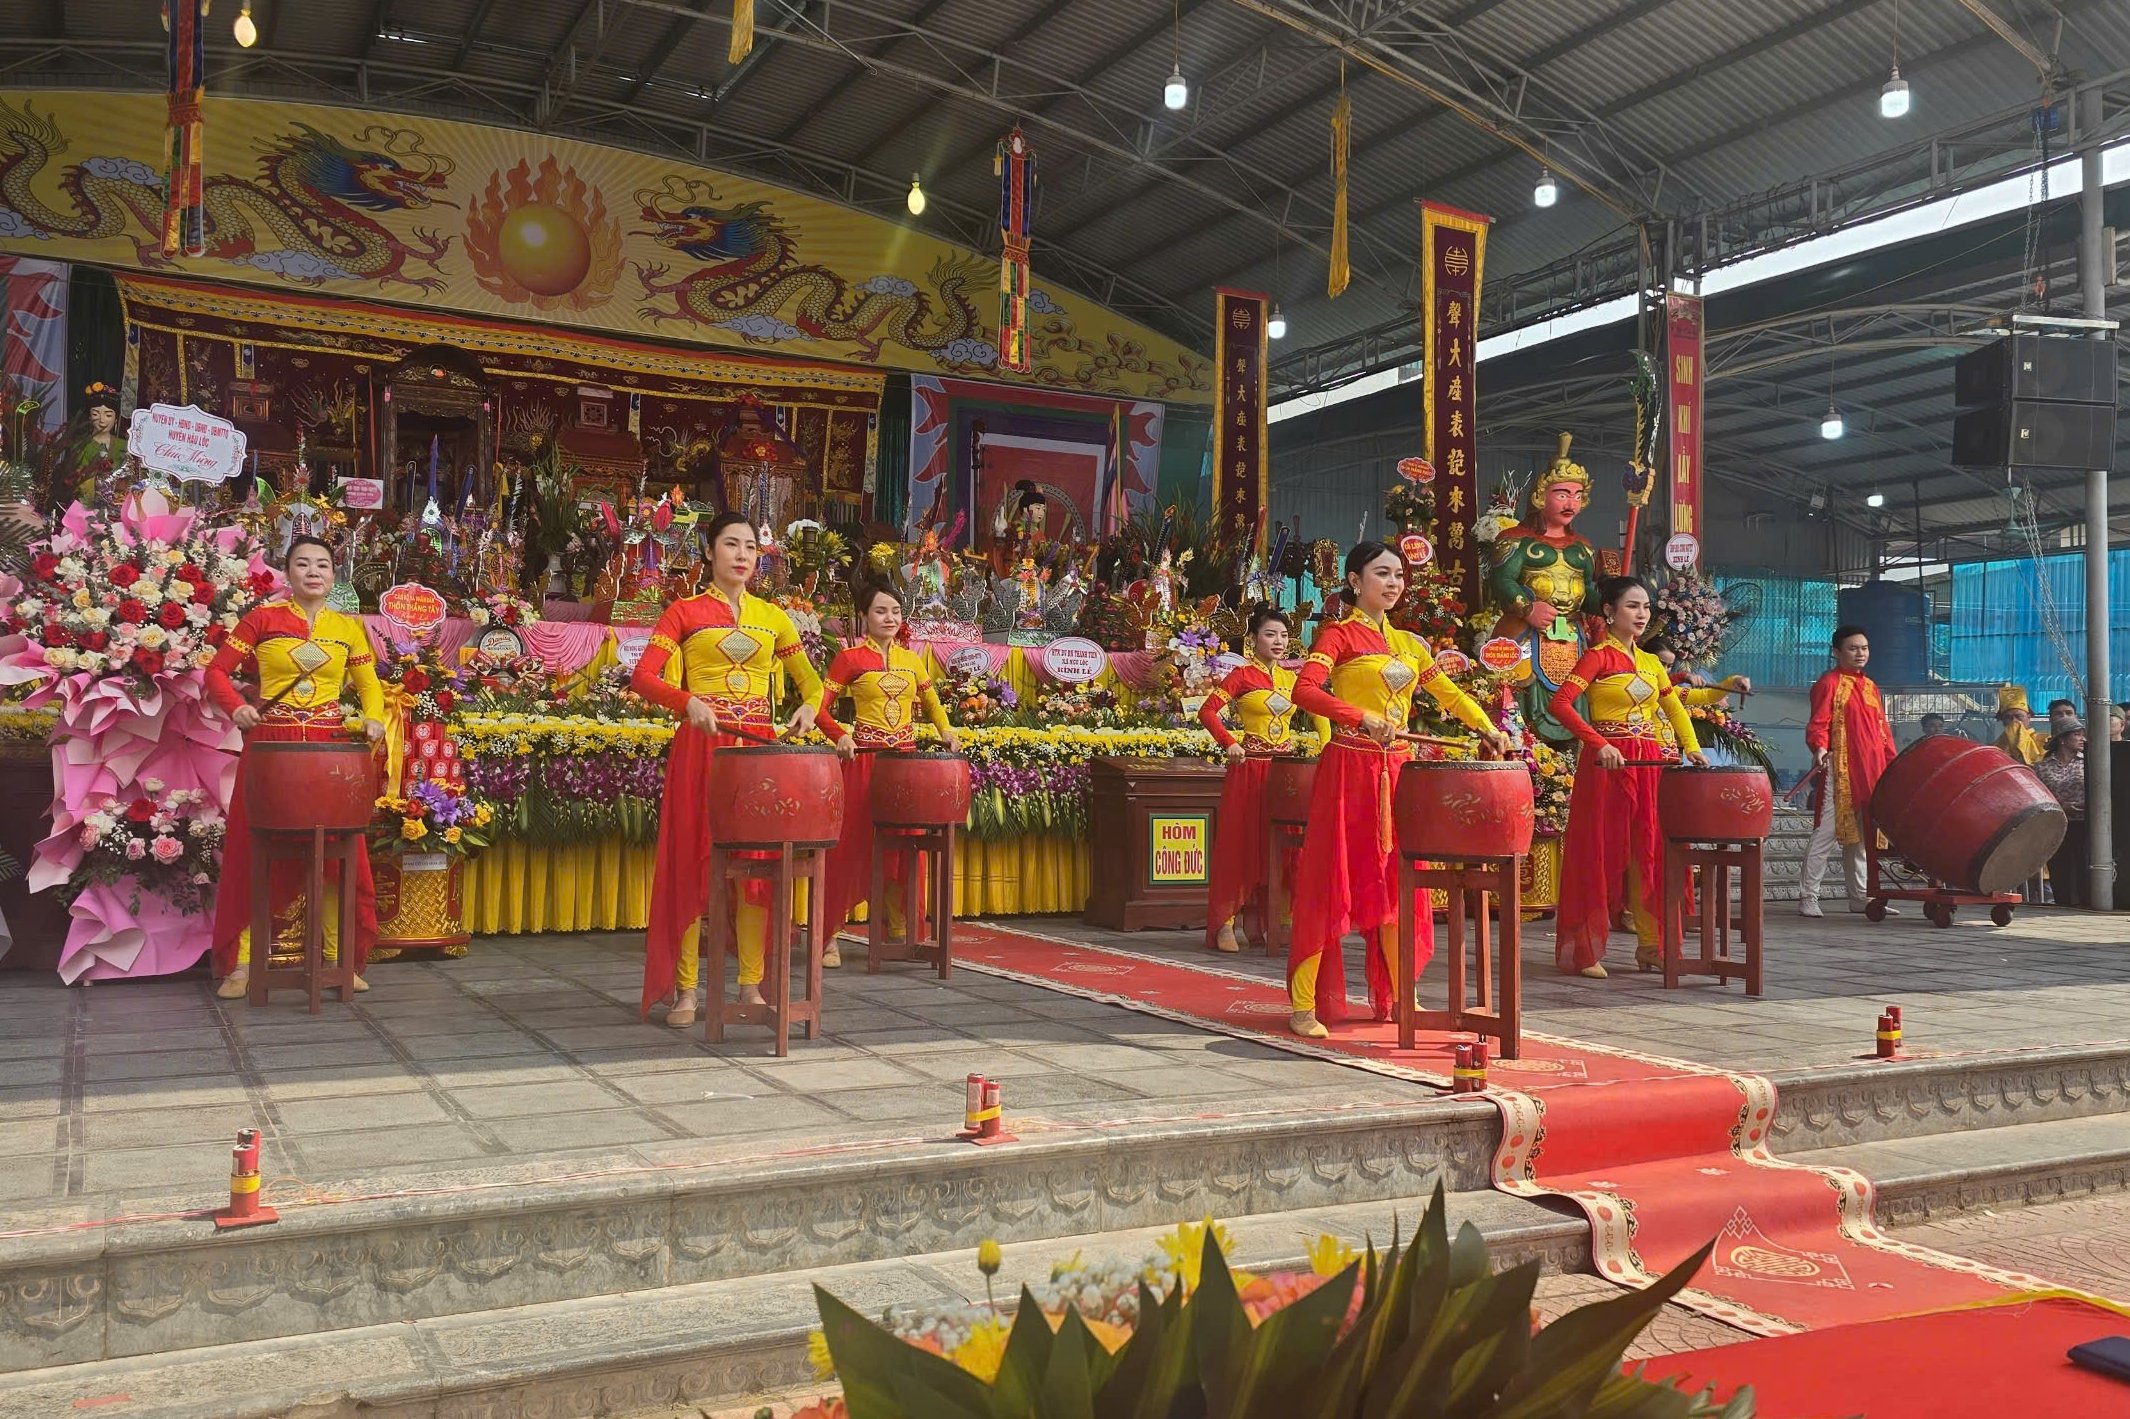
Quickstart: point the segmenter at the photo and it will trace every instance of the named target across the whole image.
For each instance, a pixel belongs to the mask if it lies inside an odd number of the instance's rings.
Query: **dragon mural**
[[[709,183],[670,175],[660,186],[638,190],[634,198],[650,230],[637,232],[697,264],[675,277],[666,264],[636,263],[645,301],[640,315],[657,324],[678,320],[725,329],[761,345],[801,337],[856,345],[868,361],[877,361],[884,346],[892,344],[936,358],[945,366],[978,369],[995,366],[998,354],[970,300],[971,292],[989,290],[996,282],[996,266],[972,255],[943,257],[928,272],[929,292],[902,276],[876,275],[855,285],[829,267],[800,260],[793,233],[764,201],[720,206]]]
[[[332,280],[360,280],[433,292],[446,285],[434,272],[453,239],[415,227],[411,241],[401,239],[371,216],[453,204],[442,194],[453,165],[448,160],[424,151],[419,134],[377,125],[365,128],[347,143],[300,121],[266,141],[256,180],[215,173],[206,177],[206,258],[245,265],[309,286]],[[17,224],[40,236],[84,242],[117,239],[130,241],[141,266],[170,267],[160,250],[164,178],[149,166],[131,158],[94,157],[57,170],[65,211],[48,204],[34,188],[37,178],[67,154],[69,142],[54,119],[0,98],[0,231]],[[429,274],[408,274],[414,264],[429,267]]]

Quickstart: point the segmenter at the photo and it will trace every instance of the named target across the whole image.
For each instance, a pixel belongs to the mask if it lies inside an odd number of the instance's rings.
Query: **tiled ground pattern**
[[[373,992],[310,1018],[292,995],[262,1010],[214,1000],[203,976],[67,990],[50,977],[0,972],[0,1208],[136,1209],[151,1200],[215,1201],[237,1127],[265,1129],[269,1175],[316,1183],[474,1166],[715,1162],[839,1141],[937,1138],[958,1125],[963,1077],[974,1069],[1004,1081],[1009,1111],[1039,1126],[1432,1097],[1414,1086],[965,970],[946,984],[908,966],[867,976],[859,952],[828,978],[825,1036],[775,1060],[763,1031],[741,1029],[721,1048],[637,1017],[641,938],[621,936],[484,938],[464,961],[391,961],[373,969]],[[1706,983],[1664,993],[1655,978],[1627,973],[1599,983],[1553,972],[1549,927],[1530,928],[1525,944],[1529,1028],[1613,1046],[1759,1070],[1838,1064],[1868,1050],[1879,1005],[1903,1004],[1911,1049],[1958,1051],[2130,1037],[2130,962],[2120,918],[2033,911],[2001,931],[1974,920],[1940,932],[1911,917],[1874,926],[1854,917],[1770,916],[1770,992],[1758,1002]],[[1194,963],[1207,960],[1194,933],[1111,934],[1048,918],[1033,928]],[[1217,964],[1278,979],[1280,964],[1248,951]],[[1440,991],[1439,960],[1422,989]]]

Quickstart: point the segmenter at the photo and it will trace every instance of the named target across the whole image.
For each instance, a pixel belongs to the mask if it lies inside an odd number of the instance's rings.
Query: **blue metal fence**
[[[1828,645],[1837,621],[1837,589],[1833,582],[1777,576],[1717,576],[1717,586],[1727,594],[1742,587],[1755,589],[1746,594],[1757,597],[1753,610],[1722,658],[1721,673],[1747,675],[1757,686],[1769,688],[1809,687],[1829,665]]]
[[[2078,696],[2072,667],[2082,676],[2084,666],[2085,606],[2083,554],[2074,552],[2044,557],[2038,568],[2031,559],[2009,559],[1954,566],[1949,675],[1955,681],[2023,684],[2037,708],[2051,698]],[[2111,699],[2121,703],[2130,692],[2130,549],[2112,551],[2109,559]],[[2061,650],[2047,630],[2042,592],[2044,585],[2055,604],[2056,621],[2065,645]]]

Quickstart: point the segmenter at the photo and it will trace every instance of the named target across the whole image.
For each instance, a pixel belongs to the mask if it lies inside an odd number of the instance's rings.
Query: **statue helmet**
[[[1552,488],[1564,484],[1573,484],[1579,488],[1587,501],[1592,487],[1592,480],[1585,467],[1570,460],[1569,451],[1573,437],[1572,433],[1562,432],[1559,436],[1558,450],[1555,459],[1534,481],[1530,501],[1533,510],[1541,507],[1546,493]]]

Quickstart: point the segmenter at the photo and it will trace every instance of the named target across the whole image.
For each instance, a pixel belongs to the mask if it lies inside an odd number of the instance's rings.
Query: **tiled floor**
[[[1941,931],[1910,908],[1906,916],[1875,924],[1832,905],[1825,919],[1801,919],[1789,903],[1766,910],[1766,994],[1757,1000],[1705,978],[1667,993],[1658,976],[1635,972],[1631,937],[1615,934],[1608,963],[1616,973],[1603,981],[1563,975],[1554,966],[1551,922],[1525,925],[1522,956],[1527,1027],[1541,1033],[1743,1070],[1768,1072],[1845,1063],[1872,1049],[1877,1012],[1886,1003],[1903,1007],[1906,1051],[1918,1054],[2130,1039],[2130,917],[2039,909],[2023,911],[2004,929],[1970,913]],[[1029,929],[1192,963],[1207,961],[1199,933],[1097,931],[1073,921],[1044,919]],[[1221,960],[1222,967],[1282,979],[1283,964],[1249,949]],[[1432,1005],[1443,997],[1443,967],[1439,959],[1422,978],[1422,992]],[[1349,984],[1360,981],[1358,938],[1347,942]]]
[[[66,1206],[97,1215],[131,1214],[157,1204],[201,1205],[226,1190],[228,1148],[237,1127],[265,1129],[270,1190],[451,1169],[530,1177],[594,1164],[715,1162],[866,1140],[918,1143],[944,1138],[960,1125],[965,1076],[975,1069],[1002,1080],[1022,1130],[1265,1107],[1266,1085],[1276,1078],[1290,1107],[1429,1099],[1433,1091],[964,971],[947,984],[909,967],[869,977],[860,966],[830,975],[824,1037],[775,1059],[765,1030],[738,1028],[723,1047],[639,1018],[640,936],[484,939],[467,960],[378,964],[370,993],[311,1018],[293,995],[262,1010],[214,999],[204,977],[66,989],[52,978],[0,973],[0,1212]]]
[[[866,1140],[919,1144],[958,1126],[964,1075],[975,1069],[1004,1081],[1009,1107],[1028,1128],[1081,1128],[1107,1121],[1430,1098],[1427,1089],[964,970],[946,984],[907,966],[870,977],[857,964],[829,976],[824,1037],[775,1060],[763,1031],[741,1030],[722,1048],[638,1018],[639,936],[483,939],[466,960],[379,964],[368,996],[310,1018],[291,996],[262,1011],[214,1000],[203,977],[66,989],[49,977],[0,973],[0,1209],[96,1213],[215,1201],[237,1127],[266,1130],[268,1175],[282,1188],[471,1167],[523,1178],[597,1164],[715,1162]],[[1941,932],[1912,917],[1875,926],[1842,914],[1819,922],[1772,915],[1767,998],[1701,984],[1666,994],[1653,977],[1624,974],[1599,983],[1553,972],[1548,926],[1533,926],[1525,944],[1530,1029],[1614,1046],[1763,1071],[1842,1063],[1867,1050],[1879,1004],[1903,1004],[1911,1049],[1956,1051],[2130,1038],[2130,918],[2034,912],[1999,931],[1978,920]],[[1206,961],[1195,933],[1107,934],[1055,918],[1023,926],[1136,951]],[[1279,979],[1280,964],[1247,952],[1219,964]],[[1423,987],[1439,989],[1439,961]]]

